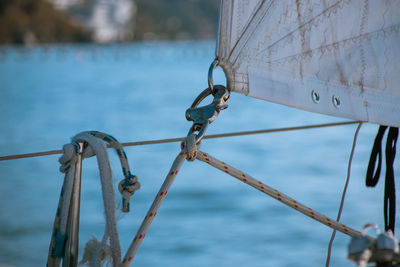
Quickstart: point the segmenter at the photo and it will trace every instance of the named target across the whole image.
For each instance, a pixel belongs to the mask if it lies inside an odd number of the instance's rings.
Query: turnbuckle
[[[196,143],[199,143],[203,137],[207,129],[209,124],[213,122],[218,115],[221,110],[225,109],[229,106],[226,104],[230,97],[230,93],[226,87],[221,85],[216,85],[206,89],[202,92],[199,95],[194,101],[190,108],[186,110],[186,119],[189,121],[193,121],[193,124],[189,131],[188,136],[194,132],[199,132],[196,136]],[[198,107],[198,106],[208,95],[213,95],[214,99],[209,105]]]

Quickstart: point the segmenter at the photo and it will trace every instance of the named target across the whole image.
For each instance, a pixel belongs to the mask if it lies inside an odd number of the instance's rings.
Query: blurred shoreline
[[[32,46],[18,45],[0,45],[0,65],[5,66],[10,62],[21,63],[29,61],[37,61],[44,62],[49,60],[66,61],[71,61],[78,63],[93,61],[93,62],[106,60],[109,61],[124,61],[149,60],[154,59],[158,62],[168,59],[172,56],[180,58],[184,60],[189,56],[194,55],[207,58],[211,61],[214,56],[209,52],[215,50],[215,39],[213,40],[207,40],[195,41],[191,40],[185,41],[136,41],[129,43],[111,43],[107,44],[89,43],[72,43],[50,44],[40,44]],[[180,51],[175,51],[178,46]]]
[[[116,0],[112,1],[106,0],[1,0],[0,5],[0,46],[15,45],[22,45],[27,46],[82,43],[99,43],[103,44],[128,43],[143,41],[167,41],[206,40],[215,39],[217,28],[219,0],[173,0],[169,1],[157,0]]]

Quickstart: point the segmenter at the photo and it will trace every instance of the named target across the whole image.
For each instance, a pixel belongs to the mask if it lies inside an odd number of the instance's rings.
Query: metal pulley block
[[[398,242],[397,240],[393,234],[393,232],[389,230],[389,231],[382,233],[379,235],[378,235],[376,243],[377,243],[377,249],[386,249],[391,250],[396,253],[400,252],[399,251],[399,247]]]
[[[392,231],[389,230],[389,231],[379,234],[376,241],[376,253],[376,259],[381,262],[392,261],[393,259],[394,254],[399,252],[399,247],[397,239],[393,235]]]
[[[363,228],[362,236],[354,237],[352,238],[348,248],[348,258],[353,261],[357,262],[358,266],[365,266],[369,262],[375,262],[381,264],[390,264],[384,266],[393,266],[392,263],[395,262],[399,262],[400,258],[399,249],[399,245],[397,240],[394,236],[391,230],[381,233],[376,225],[368,224]],[[375,228],[378,235],[376,239],[366,235],[365,233],[368,228]]]
[[[372,224],[368,224],[366,225],[365,225],[362,231],[361,236],[356,237],[352,237],[352,238],[348,247],[348,258],[353,261],[357,262],[360,266],[361,261],[367,263],[370,257],[371,257],[371,253],[375,245],[375,239],[365,234],[366,231],[371,228],[375,228],[378,234],[379,230],[376,225]]]
[[[351,241],[348,248],[348,257],[350,260],[358,262],[361,258],[362,254],[369,250],[370,252],[373,248],[374,244],[374,240],[372,237],[366,236],[363,236],[359,237],[352,237]]]

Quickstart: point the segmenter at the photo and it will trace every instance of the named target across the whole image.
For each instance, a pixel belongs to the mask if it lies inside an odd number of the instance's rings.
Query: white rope
[[[181,146],[182,150],[180,154],[176,158],[165,180],[144,219],[122,262],[122,267],[128,267],[134,258],[136,253],[145,237],[149,228],[169,190],[185,158],[190,161],[194,160],[196,158],[213,166],[270,196],[319,222],[350,236],[361,236],[360,232],[325,216],[310,208],[287,196],[273,188],[266,185],[252,177],[201,151],[194,141],[196,136],[188,136]]]
[[[109,237],[111,250],[111,254],[113,261],[113,266],[120,266],[121,258],[121,251],[115,214],[116,208],[116,203],[114,190],[113,188],[112,173],[106,146],[104,142],[88,133],[81,133],[74,137],[73,141],[77,142],[80,141],[84,141],[88,143],[88,145],[93,151],[96,156],[99,168],[103,200],[106,223],[105,232],[101,246],[97,248],[93,255],[94,262],[89,261],[90,265],[95,266],[100,266],[105,257],[101,255],[107,251],[107,240]]]
[[[350,236],[361,236],[360,232],[334,220],[314,210],[271,187],[231,166],[226,163],[219,160],[202,151],[198,151],[197,155],[197,159],[206,163],[226,173],[239,180],[272,197],[282,203],[287,205],[292,208],[317,221],[331,228],[339,231]]]
[[[77,157],[74,144],[68,144],[63,146],[64,154],[60,157],[59,161],[62,165],[60,167],[60,171],[66,174],[65,179],[64,195],[60,212],[60,234],[65,235],[66,233],[67,221],[72,192],[74,180],[74,176]]]
[[[310,217],[328,226],[351,236],[360,236],[359,232],[316,212],[311,209],[271,188],[234,168],[198,150],[194,136],[189,136],[182,144],[182,151],[175,160],[167,177],[143,222],[139,229],[137,234],[126,254],[122,263],[123,266],[128,266],[131,262],[146,234],[148,229],[180,168],[185,158],[191,161],[196,158],[212,165],[282,202]],[[113,187],[111,169],[105,143],[88,132],[84,132],[74,137],[72,142],[85,142],[90,145],[85,149],[83,157],[97,156],[98,165],[99,165],[106,221],[105,232],[101,242],[94,237],[87,242],[83,258],[80,264],[86,264],[91,267],[95,267],[99,266],[111,256],[114,267],[121,266],[121,251],[116,223],[115,212],[115,197]],[[66,145],[63,149],[65,154],[59,159],[63,165],[60,169],[68,174],[73,172],[76,154],[74,145]],[[62,210],[69,211],[68,200],[70,197],[70,184],[74,184],[67,178],[65,181],[65,197],[62,203]],[[64,217],[67,212],[61,212],[62,215],[61,222],[67,221]],[[354,151],[354,142],[351,155],[351,159]],[[356,137],[361,124],[361,122],[356,132]],[[54,265],[47,265],[51,267]]]
[[[72,143],[64,145],[63,148],[63,155],[59,159],[60,164],[61,164],[60,168],[60,172],[65,173],[65,181],[64,194],[60,211],[60,234],[65,236],[66,232],[68,213],[71,200],[72,190],[74,181],[74,177],[75,169],[77,158],[77,148],[74,141],[75,136],[72,140]],[[94,155],[93,151],[91,148],[84,150],[83,158],[88,158]]]
[[[134,258],[142,242],[145,237],[150,226],[152,222],[160,208],[163,201],[171,187],[185,159],[193,162],[196,158],[200,144],[196,144],[196,135],[192,132],[181,144],[181,148],[182,150],[175,159],[165,179],[150,208],[142,222],[141,226],[139,228],[135,237],[131,243],[126,253],[122,262],[122,267],[128,267]]]
[[[361,127],[363,123],[361,122],[360,122],[355,132],[351,151],[349,158],[347,172],[347,176],[345,184],[343,191],[339,209],[338,214],[336,219],[339,223],[341,216],[342,212],[345,198],[350,178],[351,171],[352,161],[354,154],[357,141],[357,138]],[[332,247],[334,239],[336,234],[336,230],[334,229],[332,233],[330,241],[328,247],[328,251],[326,261],[326,267],[329,267],[331,254]]]
[[[72,195],[74,180],[75,171],[77,159],[77,149],[76,144],[72,144],[63,145],[63,150],[64,154],[59,158],[60,165],[60,172],[65,173],[64,182],[62,188],[58,206],[57,213],[54,224],[52,237],[50,245],[48,258],[47,265],[49,267],[57,267],[60,265],[64,252],[64,246],[66,238],[67,223],[68,219],[70,206]]]
[[[107,151],[107,146],[99,137],[95,137],[92,132],[83,132],[72,138],[72,143],[68,144],[63,147],[64,154],[59,160],[62,165],[60,171],[66,173],[54,227],[47,266],[52,267],[59,267],[63,254],[63,246],[66,235],[66,231],[72,191],[72,186],[74,182],[75,165],[77,160],[77,155],[76,144],[84,141],[87,145],[83,151],[82,158],[87,158],[96,155],[99,169],[101,184],[106,224],[103,237],[100,242],[94,237],[87,242],[82,260],[79,264],[85,264],[91,267],[96,267],[101,266],[106,261],[112,260],[112,266],[117,267],[121,266],[121,249],[119,239],[115,212],[116,210],[116,203],[111,168]],[[129,165],[126,169],[129,171]]]

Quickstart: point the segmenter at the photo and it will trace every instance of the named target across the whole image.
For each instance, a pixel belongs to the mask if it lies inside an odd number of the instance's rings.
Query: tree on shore
[[[67,14],[54,8],[52,4],[43,0],[0,0],[0,44],[23,44],[46,43],[77,42],[87,42],[91,41],[91,33],[82,27]]]

